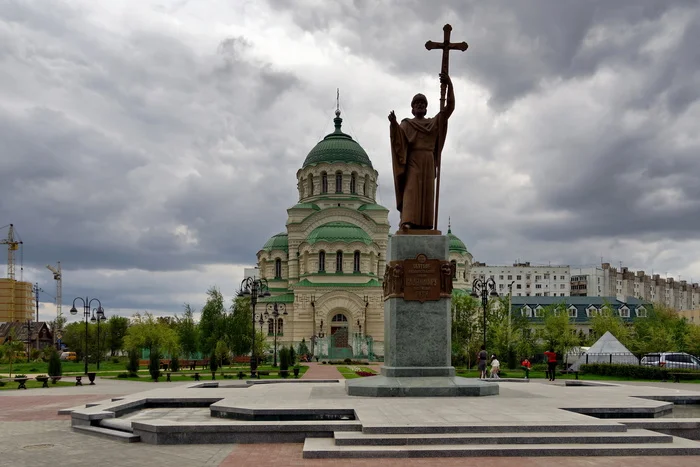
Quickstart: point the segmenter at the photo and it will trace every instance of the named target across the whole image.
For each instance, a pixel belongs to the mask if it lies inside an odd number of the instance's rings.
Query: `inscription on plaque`
[[[453,266],[450,262],[434,259],[428,259],[426,255],[420,253],[416,258],[399,261],[391,261],[386,267],[383,286],[384,290],[384,299],[395,298],[400,298],[411,301],[433,301],[450,297],[452,292],[454,271]]]
[[[425,255],[421,254],[415,259],[404,260],[404,299],[410,301],[419,301],[440,300],[441,270],[441,261],[434,259],[428,259]]]

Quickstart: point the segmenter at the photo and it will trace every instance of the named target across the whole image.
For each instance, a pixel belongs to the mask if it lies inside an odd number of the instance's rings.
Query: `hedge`
[[[687,369],[679,369],[663,368],[652,366],[634,365],[599,363],[585,364],[581,365],[579,370],[581,374],[588,374],[608,376],[628,377],[637,379],[664,380],[668,379],[668,373],[683,373],[696,374],[700,377],[700,372]]]

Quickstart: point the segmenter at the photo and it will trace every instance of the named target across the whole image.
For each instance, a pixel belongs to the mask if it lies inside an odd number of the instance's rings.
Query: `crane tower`
[[[56,267],[49,265],[45,266],[53,273],[53,277],[56,282],[56,301],[57,317],[57,321],[62,315],[61,307],[62,305],[62,279],[61,264],[59,260]]]
[[[15,253],[23,243],[20,239],[15,239],[15,230],[13,224],[9,224],[8,235],[6,239],[1,239],[0,244],[6,244],[8,248],[7,275],[8,279],[15,280]]]

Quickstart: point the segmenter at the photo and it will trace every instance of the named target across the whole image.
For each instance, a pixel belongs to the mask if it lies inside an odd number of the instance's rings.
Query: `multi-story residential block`
[[[572,268],[571,283],[571,296],[603,297],[625,297],[629,296],[656,303],[662,303],[678,311],[692,310],[700,307],[700,288],[697,283],[690,283],[672,278],[661,278],[659,274],[648,275],[643,271],[633,272],[626,267],[614,268],[608,263],[602,263],[600,267]]]
[[[478,278],[483,280],[492,279],[496,282],[497,292],[502,295],[508,293],[512,286],[512,296],[562,297],[570,295],[571,282],[570,277],[570,269],[568,265],[531,265],[530,262],[515,263],[511,266],[496,266],[478,262],[474,262],[471,267],[470,276],[472,281]]]

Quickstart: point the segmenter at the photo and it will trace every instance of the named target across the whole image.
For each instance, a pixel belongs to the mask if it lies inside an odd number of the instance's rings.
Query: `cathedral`
[[[382,287],[388,241],[391,235],[387,208],[376,203],[378,174],[365,150],[349,135],[343,132],[340,111],[336,109],[335,130],[326,136],[309,152],[297,173],[298,203],[287,209],[286,230],[275,235],[266,242],[257,254],[258,275],[267,280],[271,296],[259,300],[255,310],[256,324],[265,325],[270,343],[276,338],[279,346],[292,344],[296,347],[304,340],[312,353],[319,358],[339,359],[352,358],[382,358],[384,345],[383,294]],[[454,289],[468,290],[469,268],[473,259],[464,244],[448,228],[450,259],[456,266]]]

